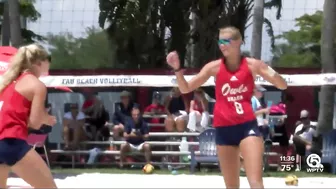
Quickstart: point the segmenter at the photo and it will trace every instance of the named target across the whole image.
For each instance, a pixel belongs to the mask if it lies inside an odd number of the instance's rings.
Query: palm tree
[[[251,12],[253,5],[253,0],[194,0],[191,8],[191,12],[195,15],[193,23],[194,23],[192,30],[190,32],[190,37],[192,38],[193,46],[193,51],[197,51],[192,53],[196,57],[193,57],[193,61],[191,65],[194,67],[202,67],[205,63],[218,58],[222,55],[219,51],[217,42],[218,36],[218,29],[225,26],[232,25],[240,29],[240,30],[244,38],[244,32],[246,28],[246,24],[249,19],[249,13]]]
[[[244,38],[245,29],[251,25],[247,23],[251,17],[253,6],[259,7],[260,11],[258,12],[262,13],[264,8],[268,9],[273,8],[277,8],[276,16],[278,20],[281,16],[282,2],[281,0],[272,0],[265,2],[258,0],[194,0],[192,6],[191,10],[196,16],[194,17],[193,26],[191,32],[191,36],[193,43],[192,51],[198,51],[196,52],[190,53],[197,56],[192,58],[194,61],[192,65],[195,67],[201,67],[205,63],[211,60],[218,58],[220,55],[217,44],[218,28],[229,25],[232,25],[239,28]],[[274,47],[274,37],[272,25],[270,21],[262,16],[259,26],[262,29],[262,23],[266,23],[266,31],[271,38],[271,47]],[[260,6],[261,2],[265,6]]]
[[[267,24],[266,25],[267,30],[266,31],[271,38],[271,47],[274,48],[274,41],[275,41],[271,22],[266,18],[264,18],[264,10],[265,8],[269,9],[274,7],[277,8],[277,13],[276,18],[280,20],[281,14],[282,4],[282,0],[273,0],[266,2],[263,0],[255,0],[254,3],[254,10],[252,22],[253,24],[252,38],[251,47],[251,56],[252,56],[259,59],[261,58],[262,46],[262,39],[263,23]]]
[[[21,34],[21,26],[20,19],[19,4],[19,0],[12,0],[8,1],[9,18],[10,22],[10,35],[12,46],[17,47],[19,47],[21,44],[22,46],[23,40]]]
[[[110,1],[100,0],[100,12],[99,21],[100,27],[106,30],[110,40],[110,43],[117,46],[118,61],[125,67],[133,66],[150,67],[159,67],[163,65],[165,51],[176,50],[179,52],[181,60],[184,61],[186,57],[188,47],[191,40],[193,45],[193,52],[189,53],[197,56],[193,58],[193,67],[201,67],[203,64],[220,56],[217,43],[218,29],[229,24],[238,27],[241,31],[243,35],[249,21],[253,6],[254,0],[190,0],[186,1],[172,0],[133,0],[135,1],[120,0]],[[266,2],[264,7],[271,7],[278,6],[281,10],[281,0],[271,0],[272,3]],[[191,26],[190,14],[193,13],[193,21]],[[279,6],[273,2],[280,2]],[[109,25],[105,28],[106,22]],[[280,15],[280,11],[276,14]],[[272,36],[272,29],[270,31]]]
[[[136,67],[134,68],[153,67],[157,67],[157,63],[159,61],[161,65],[165,54],[164,49],[165,27],[163,20],[163,10],[165,1],[151,0],[138,0],[134,1],[122,0],[109,1],[103,0],[99,0],[100,8],[99,23],[100,27],[106,30],[111,45],[117,49],[117,60],[119,64],[115,64],[115,66],[125,68]],[[109,25],[106,28],[105,25]]]
[[[335,41],[336,40],[335,36],[336,30],[336,1],[325,0],[323,10],[323,17],[321,41],[321,55],[322,73],[336,73],[336,68]],[[334,86],[329,86],[325,85],[321,87],[320,98],[320,104],[319,111],[317,132],[318,140],[314,140],[313,145],[313,149],[320,151],[322,146],[321,134],[325,133],[333,129],[334,98],[336,87]]]
[[[261,58],[262,44],[262,32],[263,28],[264,12],[264,0],[255,0],[254,7],[253,17],[252,21],[253,25],[252,37],[251,48],[251,55],[255,58],[259,59]]]

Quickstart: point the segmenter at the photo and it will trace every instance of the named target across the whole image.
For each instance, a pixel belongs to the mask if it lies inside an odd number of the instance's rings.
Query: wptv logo
[[[321,157],[319,155],[315,154],[310,154],[306,159],[307,167],[308,165],[307,172],[323,172],[324,168],[324,167],[321,162]]]

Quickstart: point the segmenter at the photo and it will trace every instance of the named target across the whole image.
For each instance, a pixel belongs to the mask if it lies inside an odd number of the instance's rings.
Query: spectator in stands
[[[123,167],[123,161],[124,163],[126,153],[130,151],[139,151],[144,152],[145,158],[147,163],[150,163],[151,159],[151,152],[150,145],[144,142],[149,138],[149,129],[147,124],[143,119],[141,115],[140,109],[137,107],[133,107],[131,111],[131,118],[126,118],[124,135],[125,139],[126,139],[126,143],[121,145],[120,156],[121,154],[120,163],[120,167]]]
[[[261,103],[260,100],[263,96],[263,92],[264,92],[267,90],[261,86],[255,86],[254,93],[254,95],[251,100],[253,110],[254,110],[257,120],[259,128],[263,135],[264,140],[269,139],[270,135],[270,129],[268,123],[268,121],[264,119],[264,116],[270,112],[270,109],[268,108],[263,108]]]
[[[144,113],[144,115],[148,115],[153,116],[167,114],[165,107],[161,104],[160,103],[162,97],[160,93],[156,91],[153,95],[152,104],[151,104],[145,108]],[[153,117],[148,121],[152,124],[159,124],[161,121],[162,120],[158,117]]]
[[[97,96],[93,94],[89,94],[88,97],[84,103],[82,109],[86,116],[85,123],[86,121],[87,127],[87,132],[91,134],[90,138],[97,141],[100,140],[106,140],[109,136],[109,127],[108,129],[109,124],[108,122],[110,118],[109,113],[106,109],[101,100],[97,98]]]
[[[208,111],[209,103],[205,96],[205,92],[200,88],[199,88],[194,91],[194,97],[190,102],[189,118],[188,121],[187,128],[192,131],[196,131],[200,132],[204,130],[207,127],[209,123],[209,113]],[[201,128],[197,127],[201,125]]]
[[[310,113],[306,110],[302,110],[300,113],[301,124],[298,125],[295,130],[293,138],[293,142],[295,147],[296,153],[296,157],[297,169],[295,170],[299,171],[300,162],[302,157],[305,157],[306,153],[306,151],[310,151],[311,150],[312,140],[314,135],[316,131],[317,122],[310,121],[309,114]]]
[[[185,124],[187,117],[187,112],[189,111],[188,104],[187,100],[182,96],[180,90],[176,87],[174,87],[171,92],[171,95],[167,96],[164,104],[167,111],[168,112],[167,117],[165,120],[165,125],[166,131],[171,132],[172,132],[176,129],[179,132],[184,132],[185,130],[186,124]]]
[[[289,139],[286,127],[286,121],[285,117],[281,117],[277,119],[276,118],[273,122],[272,131],[272,141],[274,142],[278,142],[280,146],[280,154],[286,156],[287,154],[288,149],[289,145]],[[272,105],[270,112],[270,116],[283,116],[287,114],[286,107],[287,106],[283,103],[281,102],[275,105]]]
[[[139,105],[138,104],[133,102],[131,98],[131,93],[127,91],[122,91],[120,95],[120,102],[116,103],[115,107],[116,106],[112,121],[114,125],[113,130],[113,134],[114,140],[120,140],[120,136],[121,138],[123,131],[124,133],[124,128],[125,122],[127,118],[131,117],[131,112],[133,107],[139,107]]]
[[[86,135],[84,131],[85,118],[85,114],[79,110],[78,104],[74,103],[70,105],[70,111],[65,113],[63,119],[63,136],[65,144],[65,149],[69,149],[69,148],[73,149],[77,147],[80,141],[84,140],[86,139]]]

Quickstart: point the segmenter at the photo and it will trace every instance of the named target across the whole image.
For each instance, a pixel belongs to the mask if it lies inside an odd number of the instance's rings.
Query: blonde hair
[[[232,39],[235,40],[242,40],[242,36],[241,33],[238,28],[231,26],[227,26],[229,27],[224,27],[219,29],[219,34],[222,35],[220,34],[230,33],[232,35]]]
[[[31,44],[29,45],[20,47],[17,52],[12,58],[8,69],[4,74],[1,79],[0,88],[0,92],[1,92],[11,83],[18,78],[20,74],[25,71],[32,71],[32,65],[36,64],[40,64],[40,61],[48,60],[49,59],[49,55],[47,51],[41,46],[36,44]]]

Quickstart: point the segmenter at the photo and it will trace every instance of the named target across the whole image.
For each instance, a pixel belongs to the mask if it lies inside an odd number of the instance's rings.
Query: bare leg
[[[63,127],[63,137],[65,145],[65,148],[68,148],[70,144],[70,129],[67,127]]]
[[[175,122],[172,116],[170,116],[166,118],[165,121],[165,128],[167,132],[173,132],[175,128],[174,129],[175,123]]]
[[[240,184],[239,182],[240,169],[239,148],[235,146],[234,146],[217,145],[217,153],[220,164],[221,173],[222,173],[226,187],[226,188],[235,189],[239,188]]]
[[[79,143],[84,139],[84,131],[82,127],[79,126],[74,129],[74,134],[73,143],[74,147],[78,147]]]
[[[57,187],[53,179],[51,172],[46,164],[37,152],[33,149],[30,149],[22,159],[13,166],[11,167],[14,173],[15,173],[34,188],[57,188]]]
[[[249,184],[251,188],[256,188],[260,189],[264,188],[263,183],[262,174],[263,170],[263,159],[264,147],[263,140],[261,137],[253,136],[249,136],[241,141],[240,145],[240,149],[243,157],[244,159],[244,165]]]
[[[130,147],[129,143],[126,143],[121,145],[120,154],[120,167],[123,167],[123,163],[124,163],[126,157],[126,153],[130,151]]]
[[[165,123],[165,128],[166,132],[174,132],[175,128],[175,124],[174,117],[172,116],[168,116],[167,118],[166,116]],[[163,157],[162,161],[169,161],[173,158],[168,156],[163,156],[162,159]],[[166,151],[170,151],[173,150],[172,146],[166,146],[165,149]],[[174,137],[169,137],[165,140],[169,140],[173,138]]]
[[[176,128],[178,132],[184,132],[186,128],[185,120],[182,118],[178,118],[176,121]]]
[[[142,150],[144,153],[146,161],[146,163],[150,163],[151,161],[151,152],[150,145],[146,143],[145,143],[142,148]]]
[[[8,176],[10,169],[10,167],[4,164],[0,164],[0,188],[7,188],[7,182]]]

